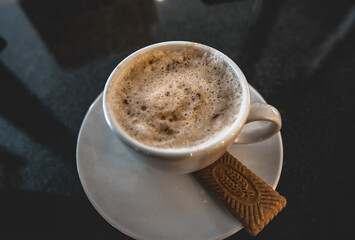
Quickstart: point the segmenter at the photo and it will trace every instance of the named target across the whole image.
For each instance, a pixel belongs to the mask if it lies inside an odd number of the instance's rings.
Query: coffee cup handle
[[[250,103],[250,108],[248,117],[244,126],[241,132],[236,139],[234,143],[241,144],[256,143],[267,139],[273,136],[279,132],[281,128],[282,123],[281,116],[278,110],[274,107],[265,103]],[[254,128],[250,128],[246,127],[247,123],[255,122],[257,121],[261,121],[265,123],[260,126]]]

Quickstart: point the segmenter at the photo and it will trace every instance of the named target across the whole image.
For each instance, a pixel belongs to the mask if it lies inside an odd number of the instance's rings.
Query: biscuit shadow
[[[55,154],[61,157],[75,168],[75,156],[76,136],[49,111],[41,101],[26,88],[27,87],[11,73],[1,61],[0,64],[0,74],[1,78],[0,85],[0,115],[30,136],[32,137]]]
[[[21,0],[20,5],[44,41],[50,51],[56,60],[63,69],[74,69],[86,64],[120,52],[135,49],[153,42],[151,32],[151,28],[157,20],[157,14],[153,0],[56,0],[52,1],[42,0]]]

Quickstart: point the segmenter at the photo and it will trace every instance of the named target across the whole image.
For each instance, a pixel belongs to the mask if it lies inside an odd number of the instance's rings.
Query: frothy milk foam
[[[236,119],[241,101],[241,88],[230,66],[217,56],[188,47],[182,50],[171,50],[151,52],[139,57],[127,70],[118,76],[116,74],[107,91],[107,100],[115,119],[128,135],[146,145],[161,148],[177,148],[190,147],[213,140],[226,130]]]

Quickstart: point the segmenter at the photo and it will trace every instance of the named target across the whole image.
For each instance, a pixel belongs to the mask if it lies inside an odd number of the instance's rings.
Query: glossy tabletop
[[[277,190],[288,199],[288,205],[257,237],[252,238],[244,229],[226,239],[339,239],[349,236],[354,223],[353,216],[355,212],[351,197],[355,182],[355,164],[352,148],[354,135],[355,49],[355,5],[353,1],[229,0],[60,0],[0,0],[0,239],[132,239],[108,224],[91,204],[84,192],[77,172],[75,152],[79,130],[88,108],[101,92],[110,73],[120,61],[134,51],[150,44],[170,40],[182,40],[198,42],[214,47],[229,56],[241,68],[250,84],[271,104],[278,108],[283,118],[282,134],[284,155],[282,171]]]

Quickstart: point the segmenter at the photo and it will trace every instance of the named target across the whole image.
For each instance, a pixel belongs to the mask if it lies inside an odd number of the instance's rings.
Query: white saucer
[[[79,133],[77,147],[77,164],[80,180],[89,199],[98,212],[111,224],[125,234],[136,239],[223,239],[242,229],[242,225],[214,198],[202,188],[200,184],[190,175],[173,175],[149,167],[142,163],[142,160],[136,159],[129,153],[118,139],[113,135],[105,121],[102,106],[102,94],[93,103],[84,119]],[[237,158],[272,187],[276,188],[282,168],[283,152],[281,133],[261,143],[244,145],[233,145],[228,151]],[[261,96],[251,87],[252,102],[264,102]],[[249,124],[249,129],[259,126]]]

